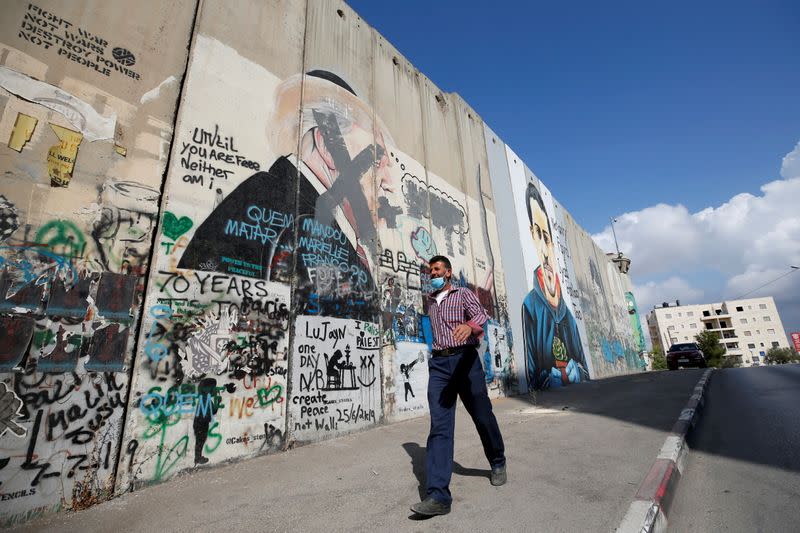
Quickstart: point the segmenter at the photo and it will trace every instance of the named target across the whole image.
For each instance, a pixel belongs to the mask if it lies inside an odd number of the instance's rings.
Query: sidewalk
[[[412,520],[409,506],[418,500],[423,490],[428,417],[382,427],[366,432],[200,472],[135,492],[72,515],[55,515],[11,531],[137,532],[142,531],[436,531],[612,531],[619,525],[638,488],[701,375],[700,369],[618,377],[540,394],[535,406],[523,397],[495,401],[495,409],[506,444],[509,480],[505,487],[491,487],[488,478],[489,472],[475,429],[461,405],[458,411],[454,474],[451,487],[454,498],[452,514],[423,521]]]

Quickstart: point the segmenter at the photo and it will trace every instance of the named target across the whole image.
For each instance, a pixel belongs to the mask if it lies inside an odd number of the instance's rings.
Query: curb
[[[664,532],[667,527],[667,517],[677,485],[685,466],[689,450],[686,440],[687,433],[695,426],[704,403],[704,395],[713,370],[708,368],[698,381],[689,400],[665,441],[657,457],[640,486],[635,497],[620,525],[615,531],[622,533],[647,533]]]

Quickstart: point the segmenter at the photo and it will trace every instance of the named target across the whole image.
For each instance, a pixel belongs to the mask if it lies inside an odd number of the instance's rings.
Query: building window
[[[668,313],[666,315],[665,313],[665,318],[668,319],[672,319],[672,314]]]
[[[697,324],[695,323],[691,323],[690,325],[690,329],[697,329]]]
[[[775,332],[775,330],[773,329],[769,329],[767,330],[768,334],[774,334]]]
[[[762,303],[763,304],[759,304],[759,309],[767,309],[767,305]]]
[[[689,336],[684,336],[684,340],[689,340],[688,337]]]
[[[703,311],[703,316],[705,317],[709,317],[710,315],[710,311],[709,311],[705,310],[707,311]]]
[[[667,327],[668,331],[673,331],[675,330],[675,326],[673,325],[671,325]]]
[[[705,325],[706,329],[712,329],[712,324],[710,323],[706,323]]]
[[[727,322],[725,321],[720,321],[721,327],[723,328],[727,328],[728,326],[727,327]]]
[[[743,312],[743,307],[739,306],[737,306],[736,309],[737,312]]]
[[[775,348],[779,347],[779,343],[775,341],[772,342],[772,347]]]
[[[678,317],[682,317],[682,313],[680,312],[678,312]]]
[[[756,330],[756,335],[760,335],[760,330]]]
[[[764,347],[764,343],[762,343],[764,342],[760,343],[760,347]]]
[[[755,349],[755,345],[754,343],[750,343],[749,345],[748,343],[748,348],[751,349]]]
[[[764,316],[763,319],[764,322],[770,322],[771,320],[772,319],[768,316]]]
[[[693,317],[693,312],[690,311],[686,313],[686,316],[689,317]]]
[[[746,318],[742,318],[741,320],[740,318],[740,323],[743,324],[747,324],[747,322],[748,322]]]
[[[751,331],[744,331],[744,335],[747,336],[751,336]]]

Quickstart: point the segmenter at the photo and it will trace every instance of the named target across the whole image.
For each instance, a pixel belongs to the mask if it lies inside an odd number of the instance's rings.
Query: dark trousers
[[[441,357],[432,357],[429,361],[428,399],[431,419],[430,433],[427,442],[427,495],[441,502],[449,504],[452,500],[449,485],[452,473],[456,400],[459,396],[476,426],[487,459],[492,468],[505,465],[504,444],[487,392],[484,372],[478,356],[477,350],[473,347],[453,355]]]

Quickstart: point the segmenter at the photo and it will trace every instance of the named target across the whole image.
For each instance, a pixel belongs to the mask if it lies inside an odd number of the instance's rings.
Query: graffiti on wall
[[[80,371],[49,375],[30,372],[14,376],[14,390],[9,390],[6,382],[1,385],[0,410],[7,430],[0,441],[0,471],[3,475],[0,490],[6,499],[19,500],[19,505],[30,510],[60,508],[62,495],[72,508],[79,509],[107,496],[113,488],[113,472],[116,462],[116,451],[124,405],[125,378],[110,372],[89,374]],[[0,524],[11,525],[21,518],[10,510],[0,515]]]
[[[396,342],[394,360],[394,409],[397,414],[407,415],[416,413],[420,414],[426,412],[428,408],[427,399],[428,367],[429,350],[427,344],[404,342]]]
[[[483,354],[482,361],[490,396],[495,397],[511,394],[515,388],[516,377],[514,361],[510,348],[510,340],[506,328],[490,320],[486,324],[484,329],[485,333],[478,351]]]
[[[295,325],[295,336],[293,353],[296,369],[292,376],[292,395],[289,413],[290,432],[293,439],[304,441],[340,435],[375,424],[379,421],[381,405],[379,348],[380,348],[378,325],[356,320],[299,316]]]
[[[281,284],[229,274],[174,271],[160,271],[156,277],[156,300],[148,309],[138,381],[134,395],[134,410],[128,418],[134,429],[126,445],[128,467],[123,474],[125,485],[132,487],[168,478],[183,469],[278,449],[285,444],[284,429],[286,410],[289,313],[289,288]]]

